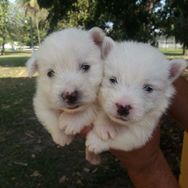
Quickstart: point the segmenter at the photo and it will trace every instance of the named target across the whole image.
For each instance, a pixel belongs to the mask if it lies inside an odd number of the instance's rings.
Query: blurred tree
[[[74,3],[78,1],[76,0],[38,0],[39,6],[42,8],[46,8],[49,12],[49,14],[47,18],[49,22],[49,26],[48,33],[52,33],[51,32],[58,29],[58,23],[62,20],[66,18],[69,10],[72,10],[73,6]]]
[[[76,27],[87,28],[87,23],[90,18],[91,18],[94,13],[95,7],[95,0],[77,0],[76,2],[72,4],[72,8],[69,10],[68,10],[66,15],[58,24],[58,28],[72,27]]]
[[[30,43],[30,39],[29,35],[30,27],[28,20],[29,19],[25,17],[25,10],[18,5],[19,4],[13,3],[9,3],[8,12],[7,11],[8,28],[8,32],[6,36],[7,40],[7,42],[9,42],[13,44],[15,42],[27,45]]]
[[[188,16],[186,16],[182,14],[175,20],[174,31],[175,37],[177,41],[179,41],[182,45],[183,43],[183,53],[185,56],[186,50],[188,47]]]
[[[113,28],[110,33],[111,36],[116,39],[123,39],[143,41],[154,41],[158,31],[156,30],[158,27],[158,18],[156,13],[157,9],[161,4],[160,0],[128,0],[124,1],[118,0],[96,0],[96,5],[95,9],[94,16],[89,19],[87,25],[89,26],[94,25],[98,25],[103,28],[106,28],[106,23],[111,22],[113,23]]]
[[[8,26],[7,41],[8,42],[17,41],[21,41],[22,37],[23,37],[22,32],[24,24],[24,12],[21,10],[19,8],[16,4],[12,3],[9,3],[8,11],[7,13],[7,17],[8,23],[7,21]]]
[[[159,19],[160,23],[159,27],[162,34],[167,36],[167,37],[171,36],[175,36],[176,41],[181,43],[182,45],[183,43],[183,53],[185,53],[185,50],[188,46],[188,34],[187,36],[188,30],[188,0],[163,0],[163,6],[159,9],[158,14]]]
[[[114,39],[119,40],[125,39],[130,40],[134,40],[153,43],[151,44],[156,44],[156,36],[163,35],[171,36],[175,36],[177,41],[181,42],[184,46],[184,47],[188,46],[187,38],[188,38],[186,34],[188,29],[188,4],[188,0],[128,0],[124,1],[120,0],[37,0],[40,7],[46,8],[49,12],[47,19],[49,22],[49,26],[48,33],[60,28],[69,27],[77,27],[90,28],[94,26],[98,26],[106,30]],[[24,1],[29,1],[27,0],[21,0]]]
[[[8,7],[9,5],[8,0],[1,0],[0,3],[0,34],[1,50],[1,55],[3,55],[5,51],[5,47],[4,46],[6,42],[6,40],[8,33],[8,29],[9,31],[8,26],[9,28],[8,19]]]
[[[40,25],[43,26],[46,24],[44,23],[47,17],[48,13],[46,9],[41,9],[38,4],[38,1],[36,0],[18,0],[19,3],[23,6],[25,10],[25,14],[28,19],[27,20],[27,21],[30,25],[30,35],[31,43],[30,45],[33,49],[34,41],[34,35],[35,31],[34,28],[36,28],[37,37],[38,41],[38,45],[40,45],[41,41],[41,33],[43,33],[45,32],[44,29],[40,29],[43,28],[47,29],[45,28],[47,27],[40,27]]]
[[[187,47],[188,49],[188,0],[171,0],[174,2],[170,4],[172,9],[174,10],[173,13],[173,15],[171,15],[171,18],[174,18],[172,23],[174,27],[170,27],[172,28],[172,32],[174,35],[177,41],[183,44],[183,54],[185,54],[186,50]]]
[[[108,29],[109,33],[113,38],[118,39],[126,39],[144,41],[155,41],[155,36],[158,34],[156,28],[158,28],[159,21],[156,12],[157,8],[161,6],[161,0],[129,0],[125,1],[119,0],[71,0],[38,0],[40,6],[48,9],[50,13],[49,14],[48,19],[50,23],[50,32],[59,27],[76,26],[80,26],[86,28],[90,28],[97,25],[98,26]],[[109,29],[108,27],[113,25],[113,29]]]

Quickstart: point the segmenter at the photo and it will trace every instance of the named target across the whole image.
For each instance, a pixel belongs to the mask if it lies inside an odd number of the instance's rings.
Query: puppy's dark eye
[[[149,93],[153,92],[153,88],[152,85],[148,84],[145,84],[143,88],[143,89]]]
[[[117,78],[113,76],[109,79],[109,80],[111,84],[117,84]]]
[[[81,64],[80,66],[80,70],[82,70],[84,72],[88,72],[90,68],[90,65],[86,64]]]
[[[52,77],[54,77],[55,73],[51,68],[47,73],[47,76],[51,78]]]

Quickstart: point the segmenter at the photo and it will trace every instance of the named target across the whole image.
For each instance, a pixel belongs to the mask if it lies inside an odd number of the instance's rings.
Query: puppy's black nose
[[[78,100],[79,96],[79,93],[76,89],[75,91],[70,93],[68,92],[63,92],[61,96],[64,101],[68,104],[71,105],[75,104]]]
[[[130,105],[126,105],[124,106],[120,104],[117,103],[116,105],[117,107],[117,111],[118,115],[123,116],[125,117],[129,115],[130,111],[132,108]]]

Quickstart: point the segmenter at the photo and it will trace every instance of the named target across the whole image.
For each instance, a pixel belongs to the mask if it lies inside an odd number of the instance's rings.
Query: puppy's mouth
[[[128,121],[128,118],[126,118],[119,116],[115,116],[115,118],[120,120],[123,121]]]
[[[76,105],[74,106],[67,106],[67,109],[73,110],[79,108],[80,106],[81,105]]]
[[[129,119],[124,117],[119,116],[115,116],[111,115],[108,117],[114,122],[121,125],[127,125],[127,124],[129,121]]]
[[[74,113],[79,112],[85,110],[86,106],[85,105],[77,104],[75,105],[69,105],[64,107],[63,110],[64,111],[68,113]]]
[[[72,105],[64,107],[64,111],[70,113],[74,113],[80,111],[82,106],[77,104],[78,105]]]

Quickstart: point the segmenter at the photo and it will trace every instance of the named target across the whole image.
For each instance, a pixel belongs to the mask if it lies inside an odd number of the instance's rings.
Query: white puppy
[[[99,86],[102,80],[103,66],[103,59],[107,54],[109,48],[108,43],[105,42],[105,35],[102,30],[98,28],[94,28],[88,31],[85,31],[73,28],[55,32],[47,37],[41,45],[38,51],[28,60],[27,65],[30,77],[37,71],[39,74],[37,81],[37,90],[34,99],[34,108],[36,115],[43,126],[46,128],[53,138],[54,142],[62,146],[71,142],[74,135],[82,130],[84,126],[90,125],[94,120],[96,116],[96,106],[95,102]]]
[[[172,84],[178,77],[180,75],[187,65],[185,60],[167,60],[165,56],[155,48],[143,43],[129,42],[115,43],[114,41],[112,49],[105,61],[104,73],[104,77],[100,91],[99,98],[102,109],[97,118],[94,124],[94,129],[88,134],[86,144],[88,150],[97,153],[108,150],[111,148],[121,150],[128,151],[143,146],[150,138],[154,129],[155,129],[161,116],[165,111],[169,105],[171,99],[175,92],[175,90]]]

